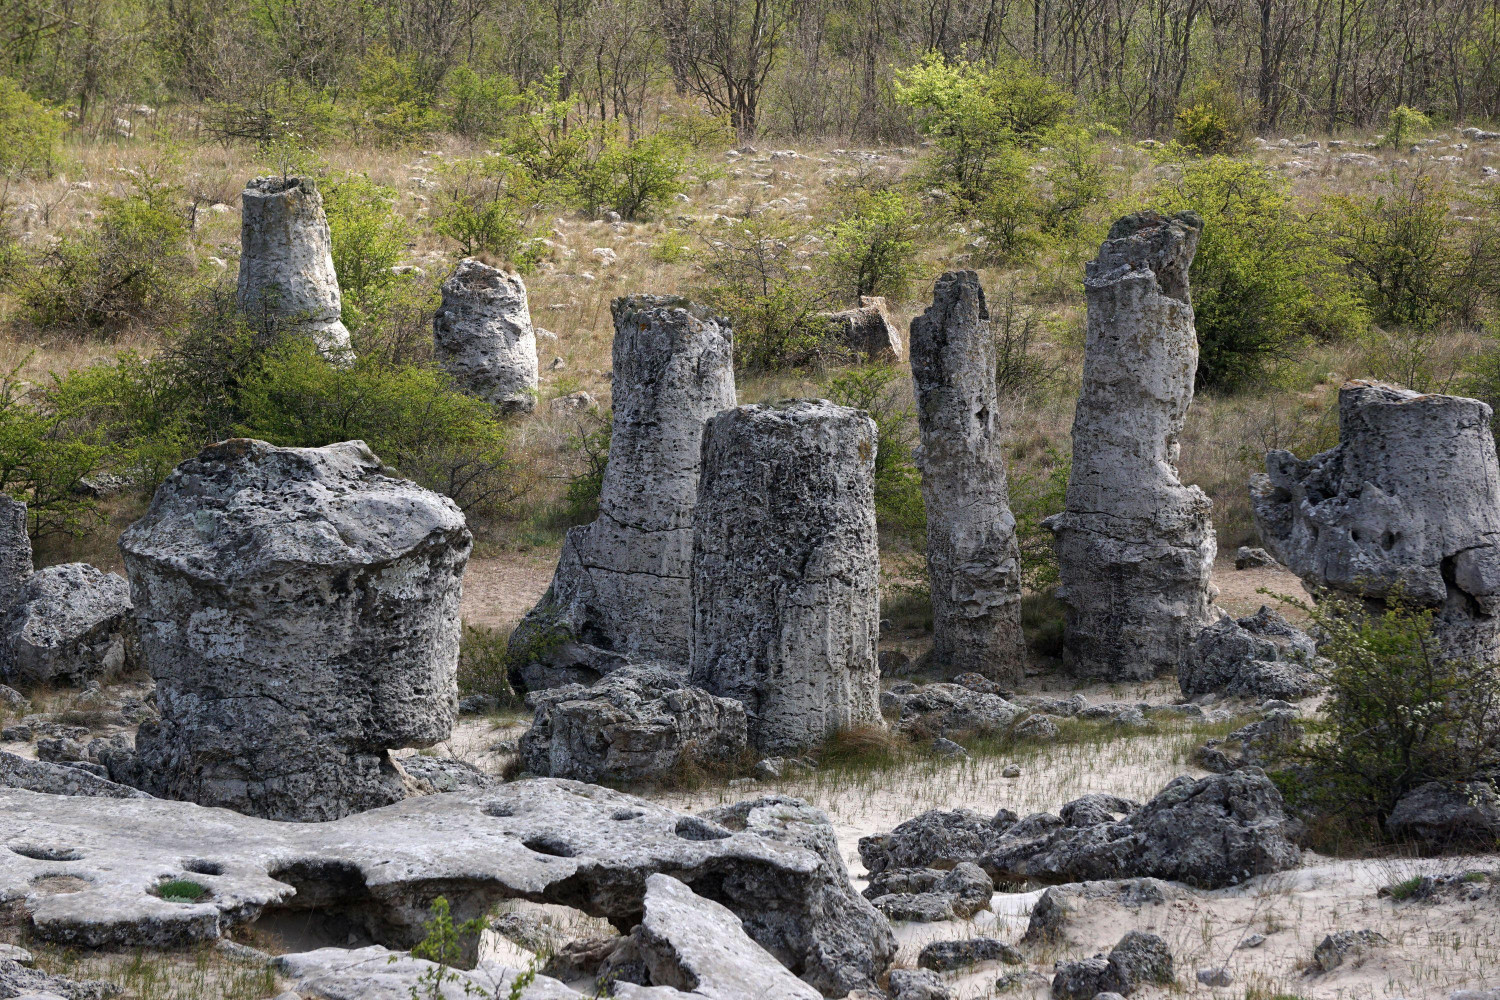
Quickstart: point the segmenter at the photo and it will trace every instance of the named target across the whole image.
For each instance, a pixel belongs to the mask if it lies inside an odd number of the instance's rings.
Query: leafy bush
[[[860,189],[848,196],[847,203],[825,234],[826,268],[835,294],[852,302],[865,295],[877,295],[898,298],[905,295],[918,272],[918,257],[922,244],[925,226],[910,198],[898,190],[870,190]]]
[[[61,136],[62,124],[57,112],[31,98],[15,81],[0,75],[0,176],[12,176],[32,170],[50,171],[56,156],[56,146]]]
[[[576,431],[568,436],[568,448],[576,454],[580,464],[579,471],[569,478],[564,495],[563,519],[569,525],[590,523],[598,517],[599,504],[612,434],[612,414],[595,412],[583,416]]]
[[[1432,610],[1410,605],[1397,593],[1381,611],[1338,596],[1324,595],[1315,607],[1291,601],[1307,613],[1322,636],[1319,651],[1332,665],[1325,671],[1330,693],[1322,708],[1327,722],[1290,752],[1293,767],[1276,775],[1292,802],[1340,827],[1357,827],[1363,821],[1378,827],[1403,795],[1426,782],[1463,782],[1500,768],[1500,676],[1486,666],[1446,659],[1432,633]]]
[[[524,274],[541,258],[543,246],[531,236],[531,220],[543,201],[538,188],[526,172],[501,157],[488,157],[481,160],[457,161],[445,166],[434,212],[434,230],[458,243],[460,256],[486,253],[509,262]]]
[[[481,695],[494,698],[500,708],[518,709],[522,703],[511,686],[508,677],[509,658],[507,653],[508,633],[496,629],[465,624],[462,633],[457,674],[458,689],[464,696]]]
[[[364,141],[374,140],[378,145],[396,147],[417,143],[447,126],[448,120],[435,105],[437,97],[419,60],[413,56],[396,57],[382,49],[375,49],[360,62],[357,94],[362,114],[360,137]]]
[[[87,421],[87,404],[63,376],[41,386],[30,387],[21,379],[19,366],[0,379],[0,491],[28,503],[28,531],[34,539],[60,533],[75,534],[82,532],[96,507],[92,500],[76,488],[80,479],[98,471],[114,451],[106,435]]]
[[[1058,584],[1059,570],[1051,531],[1042,524],[1043,520],[1063,510],[1067,485],[1071,469],[1071,456],[1049,447],[1039,471],[1021,471],[1012,476],[1010,484],[1010,507],[1015,518],[1023,588],[1030,593],[1050,592]]]
[[[991,306],[991,325],[996,343],[996,373],[997,391],[1002,399],[1042,400],[1059,379],[1063,366],[1061,362],[1045,357],[1039,353],[1034,342],[1038,320],[1034,312],[1021,313],[1014,290],[1009,289],[1003,299],[998,296],[991,300],[998,304]]]
[[[586,160],[577,178],[578,197],[583,210],[596,213],[604,209],[611,209],[628,219],[645,218],[659,213],[684,186],[682,177],[685,161],[680,145],[666,134],[658,134],[630,140],[611,130],[602,137],[600,148]]]
[[[739,137],[732,125],[728,114],[714,114],[691,104],[683,108],[662,115],[659,125],[660,132],[671,139],[696,150],[717,152],[733,146]]]
[[[1232,155],[1240,151],[1248,136],[1249,118],[1234,94],[1219,81],[1215,80],[1198,89],[1177,112],[1174,119],[1177,142],[1184,148],[1201,155]]]
[[[410,232],[405,220],[392,210],[397,195],[393,189],[375,184],[364,174],[346,174],[325,179],[320,186],[332,239],[332,255],[339,286],[347,311],[390,282],[395,276],[390,269],[406,254]]]
[[[520,94],[513,79],[509,75],[483,76],[466,65],[453,68],[446,78],[448,127],[455,133],[466,138],[475,139],[501,134],[508,116],[520,102]]]
[[[867,412],[876,423],[877,435],[874,476],[877,524],[890,533],[920,543],[926,528],[925,509],[920,488],[920,475],[914,464],[913,454],[918,432],[908,374],[888,365],[872,364],[846,370],[826,382],[823,389],[831,401]]]
[[[1432,124],[1425,114],[1404,104],[1390,111],[1385,141],[1390,147],[1398,149],[1411,143],[1422,134],[1431,130]]]
[[[1337,261],[1293,204],[1287,183],[1253,162],[1215,156],[1183,165],[1181,180],[1156,192],[1166,211],[1193,209],[1203,218],[1203,234],[1189,274],[1200,349],[1198,388],[1240,389],[1274,379],[1282,363],[1311,338],[1332,339],[1343,337],[1365,327],[1366,317]]]

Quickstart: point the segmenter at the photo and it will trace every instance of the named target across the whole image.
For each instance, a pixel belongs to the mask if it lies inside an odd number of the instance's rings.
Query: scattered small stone
[[[1202,969],[1197,971],[1196,975],[1197,981],[1201,984],[1212,987],[1226,987],[1232,985],[1234,981],[1234,976],[1227,968],[1220,968]]]
[[[1236,947],[1239,949],[1251,949],[1259,947],[1264,943],[1266,939],[1265,935],[1258,933],[1252,933],[1244,938]]]
[[[1273,556],[1263,548],[1257,547],[1240,546],[1236,553],[1234,561],[1235,569],[1240,570],[1276,566],[1277,564]]]
[[[1356,931],[1341,931],[1327,936],[1314,950],[1314,961],[1322,972],[1327,973],[1343,964],[1346,960],[1358,958],[1372,949],[1389,943],[1388,939],[1377,932],[1367,929]]]
[[[893,1000],[949,1000],[951,995],[947,987],[936,973],[928,970],[912,970],[899,969],[890,971],[889,978],[890,992]]]
[[[1008,779],[1019,778],[1022,773],[1021,768],[1015,764],[1008,764],[1001,770],[1001,776]]]

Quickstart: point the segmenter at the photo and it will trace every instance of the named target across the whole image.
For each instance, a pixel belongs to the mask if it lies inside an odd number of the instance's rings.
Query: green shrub
[[[460,65],[450,72],[445,80],[447,93],[445,105],[449,128],[458,135],[472,139],[501,135],[508,117],[519,103],[521,96],[514,80],[508,75],[482,76],[467,65]]]
[[[458,243],[461,257],[485,253],[509,262],[523,273],[528,273],[540,258],[544,249],[531,233],[531,220],[544,200],[538,187],[524,170],[502,157],[488,157],[481,160],[456,161],[444,167],[434,213],[434,230]]]
[[[627,219],[646,218],[659,213],[685,185],[682,178],[685,162],[680,143],[661,133],[631,140],[610,129],[602,138],[600,148],[585,161],[576,179],[579,206],[592,214],[611,209]]]
[[[95,513],[95,502],[76,488],[79,480],[100,470],[114,451],[106,435],[88,419],[89,405],[66,376],[57,376],[44,385],[28,388],[17,367],[0,379],[0,491],[28,503],[29,533],[34,539],[56,534],[80,534]]]
[[[1036,471],[1019,471],[1012,476],[1010,484],[1010,506],[1016,521],[1016,532],[1020,555],[1022,583],[1025,590],[1034,594],[1048,593],[1058,584],[1059,572],[1052,532],[1042,524],[1045,519],[1063,510],[1067,485],[1071,469],[1071,456],[1053,448],[1048,448],[1041,469]]]
[[[1079,232],[1086,210],[1104,199],[1107,192],[1100,146],[1090,131],[1079,127],[1058,127],[1053,131],[1052,163],[1047,175],[1050,195],[1043,206],[1043,225],[1049,232],[1063,236],[1074,236]]]
[[[830,401],[867,412],[876,423],[877,435],[874,475],[877,524],[887,533],[920,544],[926,529],[925,508],[920,487],[920,475],[912,459],[918,432],[908,373],[887,365],[871,364],[846,370],[825,382],[824,391]]]
[[[865,294],[904,298],[918,272],[918,256],[922,247],[925,225],[910,198],[899,190],[856,190],[847,199],[847,203],[825,234],[826,268],[834,295],[852,302]]]
[[[1046,206],[1033,174],[1034,158],[1016,146],[995,153],[988,169],[989,190],[974,207],[973,216],[983,229],[984,241],[978,255],[987,263],[1018,264],[1029,262],[1043,243],[1040,228]]]
[[[420,142],[448,125],[447,118],[436,105],[437,95],[430,85],[424,68],[415,56],[394,57],[384,49],[375,49],[360,62],[357,93],[361,114],[359,140],[390,147],[408,146]]]
[[[1366,315],[1337,262],[1292,202],[1288,183],[1252,162],[1216,156],[1184,164],[1179,182],[1158,188],[1157,195],[1165,211],[1194,210],[1202,217],[1204,231],[1189,274],[1200,350],[1197,387],[1237,390],[1275,379],[1282,364],[1311,339],[1335,339],[1349,336],[1365,327]]]
[[[1431,122],[1426,115],[1419,111],[1403,104],[1390,111],[1385,141],[1390,147],[1398,149],[1409,144],[1432,128]]]
[[[1177,141],[1182,147],[1200,155],[1232,155],[1242,150],[1248,135],[1249,117],[1233,93],[1217,79],[1198,89],[1176,113],[1174,120]]]
[[[155,894],[164,901],[180,903],[196,903],[209,895],[209,890],[199,883],[185,879],[172,879],[158,884],[155,888]]]
[[[0,177],[14,176],[29,171],[50,171],[56,157],[56,148],[62,132],[62,122],[56,111],[34,100],[15,81],[0,75]]]
[[[498,629],[464,624],[462,633],[457,674],[458,689],[462,695],[481,695],[494,698],[501,709],[519,709],[522,703],[511,686],[508,677],[509,659],[507,653],[508,633]]]
[[[372,183],[366,174],[346,174],[325,179],[320,185],[332,240],[332,257],[346,312],[396,278],[391,269],[406,253],[411,235],[406,221],[393,210],[397,194],[393,189]]]
[[[696,150],[711,152],[718,152],[733,146],[739,139],[727,113],[715,114],[701,109],[691,104],[680,109],[662,115],[659,125],[662,134],[679,143]]]

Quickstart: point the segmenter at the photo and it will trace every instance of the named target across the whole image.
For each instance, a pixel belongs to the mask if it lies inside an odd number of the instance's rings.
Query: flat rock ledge
[[[502,898],[561,904],[607,919],[625,932],[642,922],[648,876],[663,872],[736,913],[751,938],[806,984],[831,997],[873,985],[895,954],[889,928],[820,852],[787,835],[775,840],[750,826],[738,830],[598,786],[557,779],[512,782],[489,793],[432,795],[324,823],[286,823],[178,801],[56,796],[15,789],[0,789],[0,903],[18,903],[36,938],[76,947],[167,948],[213,939],[271,912],[312,911],[344,917],[386,948],[409,948],[421,940],[433,898],[445,895],[457,921],[479,916]],[[171,878],[189,878],[210,890],[206,901],[173,903],[154,895],[153,887]]]

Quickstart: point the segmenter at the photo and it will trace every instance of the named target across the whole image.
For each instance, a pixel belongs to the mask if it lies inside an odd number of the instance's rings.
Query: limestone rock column
[[[1382,610],[1388,596],[1398,592],[1412,605],[1435,609],[1433,629],[1447,656],[1484,663],[1500,662],[1500,476],[1488,405],[1472,398],[1419,393],[1382,383],[1351,381],[1339,393],[1340,442],[1334,448],[1303,461],[1286,451],[1274,450],[1266,455],[1267,474],[1251,479],[1252,509],[1263,543],[1313,590],[1328,589],[1365,600]]]
[[[1087,329],[1083,381],[1072,432],[1073,454],[1064,512],[1049,519],[1060,564],[1059,598],[1065,606],[1064,662],[1075,676],[1116,681],[1145,679],[1174,671],[1186,658],[1199,631],[1213,620],[1211,570],[1216,548],[1208,498],[1195,486],[1183,485],[1178,476],[1179,434],[1192,399],[1198,352],[1187,274],[1201,233],[1201,220],[1188,212],[1169,218],[1148,211],[1116,221],[1095,260],[1086,266]]]
[[[434,343],[437,360],[467,392],[512,412],[529,412],[534,408],[539,381],[536,340],[531,320],[526,287],[520,275],[491,266],[473,258],[465,258],[441,288],[442,304],[434,318]]]
[[[34,572],[33,554],[28,532],[28,509],[25,503],[0,493],[0,613],[21,599],[26,584]]]
[[[1002,456],[996,383],[996,351],[983,291],[975,271],[946,272],[936,283],[933,304],[912,322],[910,338],[911,363],[917,398],[921,443],[917,456],[927,520],[927,560],[934,617],[932,664],[947,676],[975,672],[996,681],[1018,681],[1024,663],[1025,645],[1020,623],[1021,587],[1019,553]]]
[[[179,466],[158,489],[147,514],[124,532],[119,543],[130,579],[143,663],[155,679],[160,722],[143,726],[137,738],[140,782],[151,793],[285,820],[327,820],[403,798],[403,778],[387,755],[388,748],[429,746],[449,737],[455,714],[461,580],[472,545],[462,514],[452,501],[392,475],[361,441],[310,449],[284,448],[238,438],[217,444]]]
[[[708,418],[736,404],[729,322],[692,303],[674,297],[639,295],[615,299],[612,389],[613,410],[612,434],[596,522],[569,530],[550,589],[514,632],[510,643],[512,684],[520,691],[554,687],[566,683],[590,683],[631,659],[661,660],[686,667],[691,614],[690,571],[703,430]]]
[[[877,652],[879,559],[873,497],[876,426],[866,413],[819,400],[799,400],[775,406],[743,406],[712,418],[705,432],[693,556],[692,684],[746,705],[751,743],[764,754],[817,743],[834,730],[858,724],[880,725]]]
[[[312,178],[274,177],[253,178],[242,193],[242,244],[237,293],[238,306],[254,318],[262,316],[288,322],[309,336],[326,358],[340,362],[352,359],[348,332],[341,320],[341,297],[331,253],[331,237],[321,197]]]

